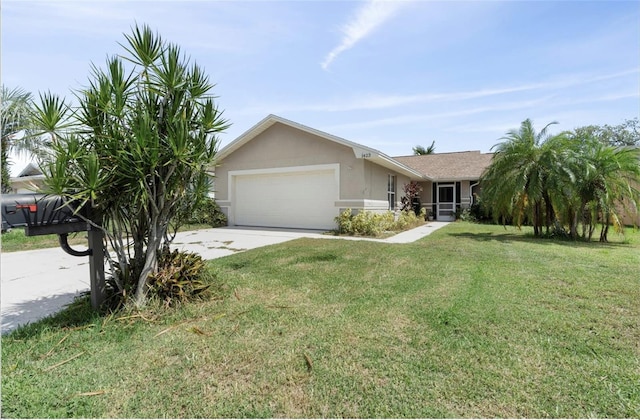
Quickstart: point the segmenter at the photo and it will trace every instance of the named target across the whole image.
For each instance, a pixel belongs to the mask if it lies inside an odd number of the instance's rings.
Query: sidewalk
[[[58,311],[73,301],[76,296],[89,289],[89,257],[72,257],[59,248],[44,249],[0,254],[1,270],[1,332],[5,333],[21,325],[41,319]],[[386,243],[411,243],[448,224],[444,222],[430,222],[423,226],[383,239],[326,235],[319,231],[308,231],[289,229],[271,229],[236,227],[229,227],[182,232],[177,235],[173,243],[173,247],[181,250],[198,253],[205,259],[214,259],[251,249],[280,243],[303,237],[308,238],[385,242]]]

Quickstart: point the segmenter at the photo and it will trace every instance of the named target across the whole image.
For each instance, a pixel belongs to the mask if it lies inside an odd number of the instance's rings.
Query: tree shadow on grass
[[[9,310],[2,314],[2,336],[10,335],[14,338],[24,339],[36,336],[44,329],[58,329],[82,327],[93,323],[102,315],[92,309],[88,292],[81,293],[67,293],[26,301],[12,306]]]
[[[577,240],[573,240],[568,238],[552,237],[535,237],[531,234],[511,233],[505,233],[499,234],[488,232],[473,233],[467,232],[449,233],[450,236],[471,239],[483,242],[495,241],[508,243],[513,242],[517,242],[544,245],[557,245],[566,246],[574,248],[610,248],[629,247],[629,244],[614,242],[601,242]]]

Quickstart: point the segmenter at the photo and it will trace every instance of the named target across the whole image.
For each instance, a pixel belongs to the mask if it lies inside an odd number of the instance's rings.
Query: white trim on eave
[[[412,179],[419,180],[431,180],[428,177],[412,168],[397,161],[383,153],[375,149],[332,135],[278,116],[270,114],[241,135],[236,139],[219,151],[216,156],[216,161],[222,161],[226,157],[244,145],[276,123],[279,123],[351,148],[356,158],[369,160],[379,165],[407,176]]]
[[[15,178],[20,178],[36,176],[43,176],[43,174],[40,168],[35,163],[31,162],[29,162],[21,171]]]
[[[432,182],[443,183],[449,182],[476,181],[481,177],[479,176],[472,177],[466,176],[468,177],[451,177],[433,178]]]

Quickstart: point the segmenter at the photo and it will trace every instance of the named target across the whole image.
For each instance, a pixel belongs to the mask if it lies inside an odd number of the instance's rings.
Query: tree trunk
[[[143,307],[146,303],[146,297],[148,286],[147,280],[150,274],[156,269],[157,265],[157,254],[156,250],[149,249],[148,247],[145,263],[138,279],[135,297],[135,303],[138,308]]]
[[[582,239],[586,238],[587,227],[588,223],[590,226],[590,217],[588,218],[588,214],[586,211],[587,202],[581,199],[581,204],[576,215],[576,235],[577,233],[577,229],[578,219],[582,224]]]
[[[570,224],[571,222],[570,229],[570,235],[573,240],[577,239],[578,235],[578,224],[579,210],[571,210],[570,213]]]
[[[147,280],[149,276],[157,267],[158,249],[159,249],[162,238],[158,233],[157,220],[153,220],[149,227],[149,239],[147,245],[144,265],[138,278],[135,297],[135,305],[139,308],[145,305],[148,285]]]
[[[8,154],[8,136],[0,141],[1,153],[1,181],[2,179],[1,193],[5,194],[11,192],[10,176]]]
[[[609,219],[609,213],[607,212],[604,218],[603,223],[602,229],[601,229],[599,241],[602,242],[608,242]]]
[[[543,195],[544,200],[546,209],[545,214],[546,234],[549,235],[550,231],[550,227],[554,224],[555,218],[555,212],[549,195],[546,191]]]
[[[535,201],[534,203],[533,226],[534,224],[534,236],[542,236],[542,205],[540,201]]]
[[[151,211],[153,214],[148,227],[148,241],[146,249],[145,262],[140,273],[138,280],[135,299],[137,307],[142,307],[146,302],[148,287],[148,277],[157,269],[159,252],[166,235],[172,206],[171,202],[167,202],[165,195],[165,184],[162,180],[158,180],[155,184],[157,188],[155,199],[151,204]],[[176,168],[172,167],[168,170],[171,172]]]

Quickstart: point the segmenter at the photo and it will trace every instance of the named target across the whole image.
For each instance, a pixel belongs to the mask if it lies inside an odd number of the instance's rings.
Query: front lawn
[[[86,318],[88,302],[79,303],[75,310],[22,329],[2,338],[2,416],[7,417],[539,417],[640,417],[640,233],[629,230],[623,243],[591,244],[535,239],[513,228],[454,223],[411,245],[332,239],[304,239],[249,251],[209,262],[221,283],[222,299],[186,305],[180,309]]]

